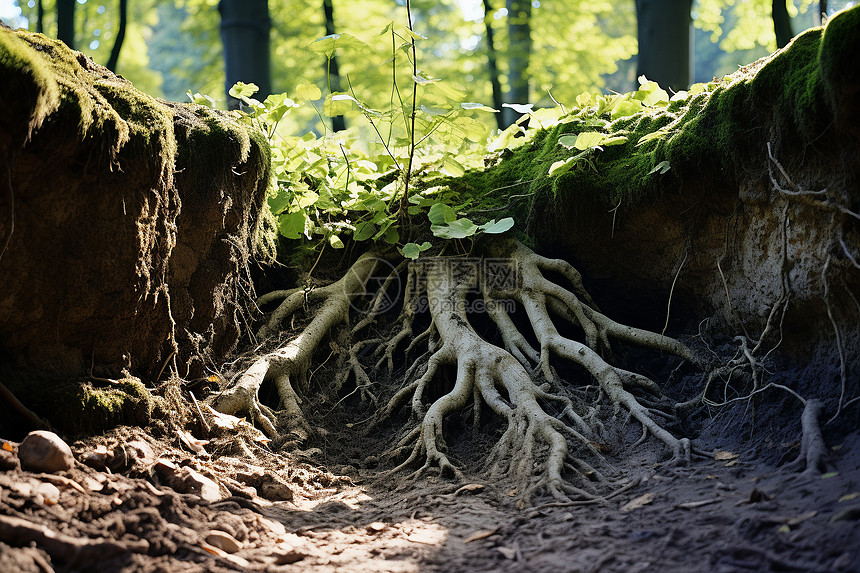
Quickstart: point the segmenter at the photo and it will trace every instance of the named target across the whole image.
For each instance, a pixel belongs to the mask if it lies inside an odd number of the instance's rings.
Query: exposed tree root
[[[542,492],[562,503],[578,500],[602,501],[627,482],[619,482],[600,450],[603,427],[599,417],[601,399],[607,399],[617,412],[623,410],[643,427],[641,441],[652,435],[669,449],[671,463],[689,462],[690,440],[673,436],[663,425],[674,416],[659,403],[660,388],[652,379],[611,365],[611,339],[620,340],[697,363],[691,351],[682,343],[662,335],[618,324],[601,313],[585,290],[578,272],[565,261],[543,258],[512,239],[496,238],[486,243],[482,258],[423,258],[408,267],[400,314],[385,335],[365,336],[345,349],[343,337],[336,340],[340,373],[323,391],[338,394],[329,401],[336,406],[357,395],[377,412],[377,421],[391,416],[407,405],[413,423],[390,452],[402,462],[391,471],[411,470],[410,476],[418,476],[432,468],[440,468],[444,475],[459,476],[461,471],[448,456],[443,428],[447,417],[471,407],[475,429],[481,431],[481,413],[488,409],[508,424],[484,461],[484,470],[489,479],[512,481],[523,504]],[[328,331],[348,319],[351,301],[367,310],[346,338],[371,327],[390,305],[383,303],[395,281],[399,284],[401,267],[386,275],[377,259],[365,254],[337,283],[311,290],[282,291],[264,296],[261,302],[284,299],[258,334],[261,340],[279,330],[281,323],[305,305],[315,305],[311,322],[289,343],[256,359],[231,388],[216,398],[214,407],[225,413],[248,411],[259,426],[278,444],[288,441],[303,442],[312,432],[301,410],[302,397],[310,392],[307,373],[310,359]],[[592,388],[588,401],[569,393],[552,363],[559,359],[570,361],[587,372],[584,386]],[[498,346],[478,333],[469,319],[478,315],[488,316],[504,346]],[[256,397],[264,380],[274,381],[281,402],[276,411],[268,408]],[[583,330],[584,343],[559,333],[555,322],[560,320]],[[378,390],[384,380],[398,385],[386,392],[391,397],[386,405],[377,404]],[[358,300],[371,277],[382,284],[368,299]],[[442,370],[451,366],[457,370],[453,382],[446,382]],[[547,271],[563,278],[561,285],[545,277]],[[419,316],[430,324],[416,333]],[[347,378],[354,380],[355,388],[343,390]],[[655,400],[636,396],[632,392],[657,396]]]
[[[574,268],[564,261],[545,259],[512,240],[498,240],[489,245],[484,262],[443,259],[423,260],[413,266],[425,279],[427,301],[438,342],[421,377],[413,381],[409,377],[384,412],[392,412],[411,395],[411,410],[418,423],[394,448],[409,454],[395,471],[421,464],[413,476],[437,465],[446,474],[460,473],[446,454],[442,425],[445,417],[465,408],[471,402],[477,419],[482,403],[507,421],[507,428],[486,459],[486,469],[490,478],[508,478],[520,484],[519,494],[525,502],[541,490],[561,501],[576,499],[598,499],[609,493],[609,482],[602,472],[589,465],[582,454],[606,466],[593,442],[597,438],[596,407],[580,416],[567,396],[551,393],[537,380],[558,381],[549,357],[565,358],[583,367],[596,380],[604,395],[617,407],[623,407],[643,426],[643,435],[651,434],[668,446],[675,464],[689,461],[690,441],[676,438],[655,421],[656,411],[644,406],[627,388],[636,387],[659,392],[657,385],[646,377],[611,366],[599,352],[609,353],[609,338],[616,338],[696,361],[687,347],[671,338],[618,324],[597,311]],[[480,337],[467,317],[467,294],[478,289],[483,293],[484,308],[497,327],[504,343],[503,349]],[[456,380],[446,394],[427,405],[427,387],[443,365],[457,366]],[[524,309],[539,345],[535,349],[515,324],[502,300],[516,300]],[[585,332],[586,344],[562,336],[555,327],[551,314],[578,325]],[[543,277],[542,269],[558,273],[570,281],[571,291]],[[548,404],[558,403],[559,417],[549,414]],[[563,476],[567,470],[579,475],[575,484]],[[571,455],[569,441],[579,453]]]
[[[285,345],[260,357],[243,373],[232,387],[218,396],[214,402],[215,409],[224,413],[249,412],[254,422],[277,444],[292,442],[303,443],[310,435],[312,430],[301,409],[301,399],[294,386],[302,393],[307,393],[308,379],[307,373],[313,353],[330,329],[339,323],[348,321],[350,302],[356,297],[365,294],[365,285],[380,261],[369,254],[361,256],[340,280],[327,286],[308,291],[298,290],[277,292],[284,300],[272,314],[268,322],[258,332],[258,338],[263,339],[280,328],[280,323],[305,304],[322,303],[311,321],[300,334]],[[261,386],[266,379],[274,382],[280,401],[276,412],[259,402],[258,395]],[[272,300],[272,295],[265,295],[266,300]]]

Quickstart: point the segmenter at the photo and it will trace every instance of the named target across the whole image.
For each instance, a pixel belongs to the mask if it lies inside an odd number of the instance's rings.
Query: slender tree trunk
[[[690,37],[692,0],[635,0],[637,16],[639,52],[637,62],[637,75],[644,75],[650,80],[655,81],[663,87],[678,91],[688,88],[691,76]]]
[[[43,0],[38,0],[37,5],[37,10],[36,33],[44,33],[44,9]]]
[[[110,56],[106,66],[111,71],[116,72],[117,63],[124,40],[126,31],[128,10],[127,9],[128,0],[119,0],[119,25],[118,30],[114,44],[112,48]]]
[[[530,80],[528,71],[532,47],[532,43],[530,31],[530,21],[532,5],[532,0],[507,0],[509,43],[509,70],[508,77],[509,89],[507,98],[510,103],[528,104],[530,99]],[[520,114],[509,108],[503,108],[504,126],[510,125],[516,121]]]
[[[220,0],[218,7],[221,17],[221,31],[225,60],[225,93],[237,82],[253,83],[260,88],[255,97],[262,100],[271,93],[270,49],[269,33],[271,26],[267,0]],[[228,95],[228,105],[232,108],[239,107],[239,102]]]
[[[65,43],[70,49],[75,49],[75,14],[76,0],[57,0],[56,5],[58,25],[57,34],[58,39]]]
[[[794,35],[792,30],[790,17],[787,10],[786,0],[772,0],[772,17],[778,48],[783,48],[790,42]]]
[[[818,21],[819,25],[823,25],[825,23],[827,15],[827,7],[828,5],[827,0],[820,0],[819,5],[818,17]]]
[[[330,92],[338,92],[342,91],[338,62],[336,55],[332,54],[331,58],[326,61],[326,71]],[[335,30],[332,0],[323,0],[323,7],[325,19],[325,25],[326,35],[332,35],[336,33]],[[332,128],[334,132],[345,130],[346,125],[344,116],[340,115],[332,118]]]
[[[495,46],[492,24],[492,17],[494,10],[489,0],[483,0],[484,9],[485,13],[484,18],[486,33],[487,56],[488,72],[492,89],[492,107],[498,110],[502,110],[503,99],[497,63],[497,56]],[[500,130],[506,127],[502,113],[496,113],[497,124]]]

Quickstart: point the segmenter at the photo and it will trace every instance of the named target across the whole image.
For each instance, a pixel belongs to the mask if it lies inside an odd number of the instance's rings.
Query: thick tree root
[[[301,409],[301,399],[297,391],[305,394],[308,390],[307,372],[313,353],[330,329],[339,323],[348,321],[350,303],[355,297],[365,294],[365,286],[380,261],[368,253],[360,257],[340,280],[324,287],[307,291],[302,290],[284,291],[273,294],[285,298],[258,333],[260,340],[279,329],[281,323],[305,304],[322,303],[310,322],[299,335],[283,346],[258,358],[239,378],[234,385],[214,399],[214,409],[229,414],[248,411],[255,423],[278,445],[288,442],[302,443],[311,435],[312,430]],[[260,403],[258,396],[260,387],[266,379],[274,382],[280,401],[276,412]],[[266,295],[265,300],[271,300],[274,295]]]
[[[515,241],[499,240],[487,250],[493,264],[471,264],[449,259],[427,259],[417,263],[426,280],[427,301],[439,344],[430,355],[423,376],[413,381],[408,379],[384,412],[392,412],[411,395],[411,410],[418,423],[395,447],[394,452],[410,452],[395,471],[421,464],[415,476],[437,465],[444,473],[458,475],[459,471],[446,455],[442,424],[445,417],[465,408],[471,399],[476,419],[483,403],[507,421],[507,428],[485,462],[490,478],[508,477],[519,483],[519,493],[525,503],[541,490],[561,501],[599,498],[607,493],[608,479],[579,455],[571,456],[568,439],[581,451],[604,466],[603,458],[594,446],[593,411],[582,418],[566,396],[552,394],[536,382],[539,373],[549,382],[557,378],[549,359],[551,355],[567,359],[585,368],[612,403],[627,410],[643,427],[643,433],[650,433],[669,447],[673,462],[684,463],[690,459],[690,441],[674,437],[654,420],[654,412],[637,400],[624,385],[656,390],[656,384],[648,378],[610,366],[598,351],[609,352],[609,337],[618,338],[694,361],[692,353],[683,344],[661,335],[620,325],[598,312],[585,291],[577,272],[567,262],[542,258]],[[486,311],[498,328],[506,348],[498,347],[480,337],[469,322],[466,311],[468,290],[478,288],[483,292]],[[426,405],[428,385],[443,365],[457,366],[456,381],[446,394]],[[525,310],[540,348],[534,349],[501,303],[502,298],[516,300]],[[551,319],[551,313],[580,326],[585,332],[586,344],[561,336]],[[567,278],[576,294],[546,279],[540,270],[551,270]],[[551,401],[561,404],[561,419],[550,415],[546,408]],[[563,476],[567,469],[579,475],[576,485]]]

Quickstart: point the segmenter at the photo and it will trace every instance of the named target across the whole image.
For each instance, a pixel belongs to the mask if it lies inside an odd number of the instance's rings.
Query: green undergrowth
[[[859,50],[860,9],[856,8],[835,16],[825,29],[812,29],[800,35],[786,48],[731,75],[666,99],[643,79],[641,92],[617,97],[615,104],[606,104],[606,99],[591,95],[588,105],[571,110],[556,123],[529,136],[529,130],[518,130],[526,143],[514,149],[504,147],[496,166],[470,173],[449,184],[463,193],[491,197],[498,206],[507,206],[499,212],[514,216],[518,222],[530,221],[529,231],[537,233],[549,223],[574,225],[579,221],[587,221],[597,212],[633,210],[676,193],[696,193],[696,183],[707,182],[703,187],[734,189],[742,175],[766,173],[767,141],[777,151],[785,140],[791,145],[804,141],[803,147],[827,145],[822,137],[833,124],[833,109],[829,102],[834,80],[857,74],[856,67],[844,68]],[[585,132],[597,132],[608,138],[624,138],[609,146],[597,145],[572,170],[551,176],[552,165],[583,152],[566,148],[560,141]],[[643,101],[642,109],[617,119],[618,106],[630,99]],[[646,105],[655,92],[659,98]]]
[[[410,141],[402,136],[383,150],[378,141],[357,151],[354,132],[279,139],[267,114],[280,116],[307,99],[308,86],[301,86],[294,100],[282,95],[262,103],[248,98],[250,117],[270,133],[274,152],[275,194],[269,201],[288,252],[310,254],[328,244],[338,250],[347,241],[378,241],[396,245],[406,257],[416,258],[438,239],[472,240],[482,233],[509,228],[508,221],[531,236],[590,221],[596,213],[632,211],[659,201],[683,196],[685,203],[708,202],[707,193],[735,193],[742,178],[766,176],[768,142],[777,155],[784,140],[794,147],[823,146],[833,119],[834,84],[857,75],[852,59],[857,51],[860,7],[834,15],[826,29],[812,29],[796,37],[789,46],[726,77],[671,95],[642,76],[638,91],[625,94],[599,95],[584,93],[571,102],[547,109],[513,106],[522,116],[518,123],[488,139],[481,139],[468,112],[494,111],[477,104],[452,101],[417,107],[416,165],[410,189],[403,189],[405,148]],[[431,235],[402,234],[395,207],[397,196],[408,194],[412,225],[433,230]],[[379,125],[393,126],[400,110],[381,113],[367,108],[348,94],[342,94],[340,102],[359,107],[379,135]],[[400,122],[405,125],[411,116],[403,112]],[[418,78],[419,89],[427,82]]]

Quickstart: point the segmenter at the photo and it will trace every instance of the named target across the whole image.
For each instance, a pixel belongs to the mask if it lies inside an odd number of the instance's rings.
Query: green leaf
[[[465,218],[461,218],[450,222],[445,225],[431,225],[431,230],[435,236],[445,239],[460,239],[469,237],[475,234],[478,230],[478,226],[474,224],[471,220]]]
[[[502,107],[507,107],[512,109],[516,112],[522,114],[527,114],[531,112],[533,108],[533,104],[515,104],[503,103]]]
[[[259,91],[259,87],[253,83],[247,84],[242,82],[238,82],[232,86],[229,91],[229,95],[237,99],[244,100],[251,97]]]
[[[506,217],[497,222],[491,221],[481,226],[480,228],[484,233],[493,234],[500,234],[506,232],[514,226],[514,220],[510,217]]]
[[[420,73],[416,75],[412,75],[412,78],[417,84],[422,85],[430,84],[435,82],[439,82],[441,80],[438,78],[433,78],[427,77],[423,75],[419,72]]]
[[[662,161],[655,166],[649,173],[649,174],[659,173],[660,175],[664,174],[670,170],[670,165],[669,161]]]
[[[352,35],[347,33],[341,34],[334,34],[322,37],[315,40],[308,47],[316,53],[324,54],[330,58],[336,49],[349,47],[368,48],[367,44]]]
[[[288,239],[298,239],[305,232],[307,217],[303,210],[295,213],[289,213],[280,215],[278,223],[278,230],[281,235]]]
[[[575,101],[577,106],[581,108],[584,108],[590,105],[593,99],[592,93],[584,92],[577,96]]]
[[[602,141],[601,146],[612,146],[621,145],[627,142],[628,138],[625,136],[618,136],[608,137],[608,136]]]
[[[563,135],[558,138],[558,144],[559,144],[569,149],[575,148],[574,147],[577,139],[577,135]]]
[[[428,218],[432,225],[440,225],[454,221],[457,219],[456,213],[453,208],[446,204],[437,202],[430,207],[428,214]]]
[[[286,209],[289,204],[290,196],[288,192],[284,189],[280,189],[276,195],[268,198],[268,204],[273,214],[277,215]]]
[[[559,175],[568,171],[574,166],[577,156],[574,156],[561,161],[557,161],[552,164],[548,173],[549,176]]]
[[[185,94],[190,98],[191,102],[195,104],[200,105],[214,109],[216,105],[215,100],[211,97],[207,95],[202,94],[198,92],[193,94],[189,91]]]
[[[304,83],[297,86],[296,91],[298,97],[308,101],[316,101],[322,97],[321,90],[316,85]]]
[[[450,156],[446,156],[443,161],[444,168],[446,169],[451,176],[458,177],[464,175],[465,171],[464,166]]]
[[[499,113],[499,111],[491,107],[487,106],[483,104],[470,102],[459,103],[461,108],[467,110],[478,110],[490,112],[495,113]]]
[[[411,30],[408,28],[404,28],[403,31],[406,36],[414,40],[427,40],[428,38]]]
[[[415,243],[411,242],[403,246],[402,252],[403,256],[410,259],[416,259],[419,257],[420,253],[430,248],[432,243],[425,242],[420,245]]]
[[[581,132],[577,137],[574,143],[574,147],[580,150],[584,150],[599,146],[607,138],[604,134],[597,132]]]
[[[329,238],[329,242],[331,246],[335,249],[340,249],[344,248],[344,244],[337,234],[332,234]]]
[[[637,147],[643,145],[648,142],[657,139],[661,138],[667,134],[667,132],[662,130],[658,130],[653,132],[652,132],[645,135],[639,139],[636,145]]]
[[[357,241],[363,241],[368,239],[372,237],[376,232],[376,227],[373,223],[366,221],[357,224],[355,230],[353,233],[353,239]]]
[[[319,198],[319,196],[316,192],[308,190],[301,194],[297,196],[297,200],[299,208],[304,209],[311,206],[315,204]]]
[[[364,112],[370,115],[380,115],[377,111],[369,108],[352,96],[344,93],[334,93],[326,96],[323,106],[323,113],[330,117],[334,117],[345,114],[353,109],[353,106],[356,106]]]
[[[627,117],[635,114],[642,110],[642,106],[639,101],[621,100],[613,107],[610,115],[613,120],[623,117]]]
[[[383,236],[384,241],[389,244],[396,245],[400,240],[399,232],[395,226],[390,226],[385,232]]]

